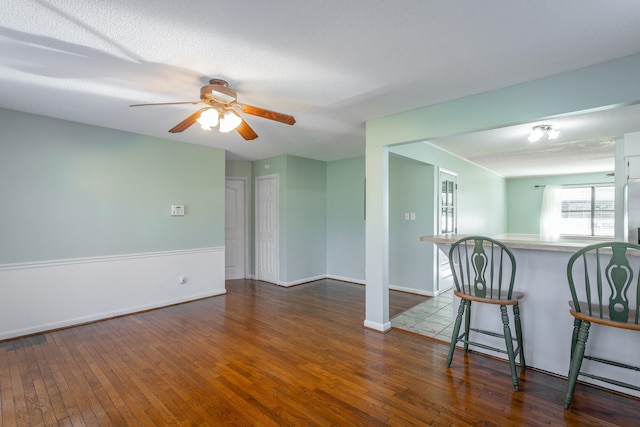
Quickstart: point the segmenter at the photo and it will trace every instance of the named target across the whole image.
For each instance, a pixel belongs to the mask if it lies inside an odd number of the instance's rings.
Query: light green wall
[[[248,161],[226,161],[225,166],[225,175],[232,177],[243,177],[252,178],[252,163]]]
[[[0,166],[0,198],[4,206],[0,221],[0,263],[12,263],[218,246],[224,246],[224,151],[33,115],[7,110],[0,110],[1,147]],[[169,213],[171,204],[185,204],[186,216],[173,218]]]
[[[364,281],[365,244],[364,195],[364,169],[365,161],[364,157],[327,162],[327,275],[350,280]]]
[[[294,156],[286,155],[253,162],[253,177],[277,174],[279,179],[279,280],[286,283],[326,274],[326,163]]]
[[[326,241],[327,231],[326,211],[327,213],[326,178],[327,169],[325,162],[288,155],[287,160],[287,177],[284,183],[286,189],[287,199],[284,206],[286,213],[286,244],[287,250],[286,265],[284,281],[291,282],[308,278],[326,275],[327,253]]]
[[[458,176],[458,212],[457,216],[458,232],[462,234],[498,234],[506,232],[506,179],[455,156],[451,155],[432,145],[425,143],[398,145],[391,147],[390,151],[452,172]]]
[[[395,155],[391,155],[389,162],[389,283],[395,287],[427,293],[434,291],[434,269],[432,245],[420,242],[419,237],[423,235],[430,235],[434,233],[435,195],[435,179],[434,166]],[[415,220],[405,220],[405,213],[415,214]]]
[[[251,162],[251,176],[279,175],[280,227],[279,232],[282,282],[293,281],[318,275],[328,275],[349,280],[364,280],[364,157],[340,160],[326,163],[293,156],[280,156]],[[227,162],[227,176],[246,176],[246,167],[235,162]],[[253,216],[255,199],[255,194],[251,194],[252,225],[255,220]],[[251,254],[254,253],[254,236],[250,235]],[[255,266],[251,263],[252,272]]]
[[[507,180],[507,232],[512,233],[539,234],[540,230],[540,218],[542,202],[542,196],[545,185],[581,184],[604,183],[614,183],[614,178],[606,175],[605,173],[591,173],[587,174],[560,175],[540,177],[513,178]]]

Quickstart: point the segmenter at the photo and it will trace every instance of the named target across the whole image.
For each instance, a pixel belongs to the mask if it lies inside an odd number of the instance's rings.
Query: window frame
[[[603,183],[599,184],[585,184],[565,185],[560,188],[560,221],[564,219],[563,213],[568,212],[579,212],[577,211],[564,210],[563,205],[567,201],[566,196],[562,193],[566,190],[583,189],[589,189],[590,193],[589,206],[589,234],[578,234],[560,233],[560,238],[576,238],[599,239],[606,239],[613,238],[615,234],[615,223],[611,230],[611,234],[595,234],[597,221],[596,213],[601,211],[596,210],[597,202],[599,200],[604,200],[597,198],[597,188],[607,188],[611,190],[613,197],[612,201],[613,203],[611,211],[613,213],[615,222],[615,186],[613,183]],[[600,210],[605,212],[610,210]],[[580,212],[586,212],[586,210]]]

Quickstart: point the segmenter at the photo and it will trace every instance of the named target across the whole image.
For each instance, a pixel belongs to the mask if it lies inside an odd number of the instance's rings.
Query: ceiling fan
[[[258,107],[237,103],[237,93],[230,88],[227,81],[219,79],[211,79],[208,85],[203,86],[200,90],[200,101],[134,104],[129,107],[166,105],[195,104],[203,103],[208,105],[189,116],[168,131],[172,133],[182,132],[198,121],[203,129],[210,130],[217,125],[221,132],[227,132],[235,130],[246,140],[252,140],[258,137],[254,130],[246,123],[239,114],[241,112],[291,125],[296,122],[293,116],[263,109]]]

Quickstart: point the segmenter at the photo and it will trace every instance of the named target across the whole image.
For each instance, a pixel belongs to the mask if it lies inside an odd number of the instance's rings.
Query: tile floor
[[[453,291],[450,290],[417,305],[412,308],[393,317],[391,320],[392,327],[409,331],[434,338],[448,343],[450,342],[453,329]]]

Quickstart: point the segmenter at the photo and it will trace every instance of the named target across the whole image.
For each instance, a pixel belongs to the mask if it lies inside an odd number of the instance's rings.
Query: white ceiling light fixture
[[[555,130],[549,125],[537,125],[532,128],[529,136],[528,141],[533,143],[539,141],[546,133],[547,139],[551,140],[556,139],[559,135],[559,131]]]
[[[209,109],[200,113],[200,117],[196,120],[204,130],[210,130],[218,125],[219,121],[219,115],[217,111],[213,109]]]
[[[220,113],[220,120],[219,118],[220,123],[219,130],[224,133],[229,132],[237,128],[241,124],[242,120],[234,111],[230,110],[225,111]]]
[[[227,110],[220,112],[214,109],[207,109],[201,113],[199,118],[196,120],[204,130],[210,131],[217,126],[219,126],[219,131],[226,133],[236,129],[241,124],[242,120],[233,110]]]

